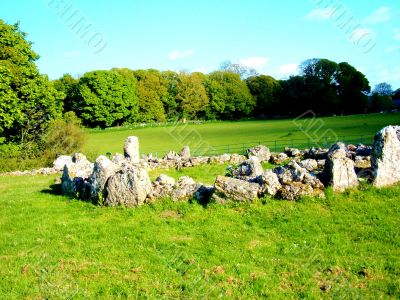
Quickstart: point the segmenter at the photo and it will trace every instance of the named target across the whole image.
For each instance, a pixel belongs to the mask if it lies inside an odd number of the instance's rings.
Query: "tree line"
[[[40,73],[35,63],[39,56],[33,51],[24,33],[19,30],[18,24],[10,25],[0,20],[0,144],[14,143],[22,144],[40,140],[52,120],[62,117],[68,113],[68,120],[81,121],[85,126],[103,128],[135,123],[161,122],[180,119],[201,120],[237,120],[245,118],[261,118],[294,117],[312,109],[316,114],[322,115],[366,113],[390,108],[392,95],[397,95],[399,90],[393,92],[390,86],[384,83],[377,86],[373,92],[365,75],[346,62],[337,63],[326,59],[308,59],[299,66],[299,75],[292,76],[285,80],[278,80],[270,76],[258,74],[256,71],[228,61],[222,64],[219,70],[210,73],[161,71],[153,69],[145,70],[132,70],[125,68],[116,68],[109,70],[99,70],[88,72],[77,78],[67,74],[56,80],[50,81],[47,76]]]

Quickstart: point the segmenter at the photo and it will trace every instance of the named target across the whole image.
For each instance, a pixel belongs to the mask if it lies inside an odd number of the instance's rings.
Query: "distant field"
[[[328,191],[326,200],[304,199],[297,203],[266,199],[250,205],[212,205],[204,207],[197,203],[175,203],[167,200],[133,209],[105,208],[55,195],[49,188],[55,177],[0,177],[0,299],[264,299],[400,299],[400,204],[399,200],[400,186],[379,190],[368,187],[363,191],[351,191],[339,196]]]
[[[266,144],[274,150],[276,146],[278,151],[285,146],[297,146],[301,147],[318,146],[328,146],[336,137],[347,142],[358,143],[358,142],[371,143],[375,133],[383,127],[392,124],[400,124],[400,113],[395,114],[377,114],[322,118],[318,119],[284,120],[253,121],[208,123],[197,125],[181,125],[177,127],[160,127],[128,130],[128,129],[89,130],[88,139],[85,151],[92,158],[101,154],[122,152],[123,142],[129,135],[135,135],[139,137],[141,146],[141,152],[162,155],[169,150],[179,151],[184,145],[188,145],[199,154],[214,152],[218,153],[229,152],[241,152],[244,148],[261,143]],[[229,144],[231,146],[219,146]]]

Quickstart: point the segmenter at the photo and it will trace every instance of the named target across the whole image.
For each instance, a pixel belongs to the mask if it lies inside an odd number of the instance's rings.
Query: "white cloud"
[[[64,52],[63,55],[64,58],[76,58],[81,56],[81,52],[79,51],[71,51],[67,52]]]
[[[328,20],[335,11],[335,8],[331,7],[326,7],[328,8],[318,8],[310,11],[305,17],[306,20],[313,21],[321,21]]]
[[[385,23],[391,19],[391,13],[390,8],[386,6],[382,6],[375,11],[364,19],[364,23],[369,24]]]
[[[173,50],[173,51],[169,53],[168,58],[171,60],[175,60],[187,58],[192,56],[196,53],[195,52],[194,50],[187,50],[183,51],[177,50]]]
[[[263,67],[268,63],[270,59],[266,57],[247,57],[249,58],[240,59],[239,62],[240,64],[251,68],[258,69]]]
[[[350,37],[350,40],[355,41],[360,41],[367,36],[369,36],[373,35],[373,33],[370,29],[366,28],[356,28],[352,33]]]
[[[386,48],[386,53],[390,53],[399,52],[400,50],[400,46],[394,46]]]
[[[299,65],[297,64],[283,64],[285,65],[281,65],[279,69],[279,74],[283,76],[291,75],[297,73],[297,72]]]

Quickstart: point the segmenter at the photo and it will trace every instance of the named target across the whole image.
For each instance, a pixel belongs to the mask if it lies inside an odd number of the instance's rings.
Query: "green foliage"
[[[26,34],[20,31],[18,25],[9,25],[0,20],[0,128],[0,138],[4,139],[8,142],[27,143],[33,143],[37,141],[45,130],[51,119],[60,116],[61,112],[61,101],[64,95],[57,91],[47,77],[40,74],[35,64],[39,56],[31,49],[31,45],[26,39]]]
[[[53,120],[50,124],[49,128],[43,138],[42,149],[42,155],[49,163],[53,161],[60,155],[71,155],[76,152],[80,152],[82,148],[86,141],[86,135],[80,127],[81,126],[80,121],[73,112],[68,112],[62,118]]]
[[[240,75],[231,72],[223,71],[217,71],[210,74],[208,80],[212,82],[207,84],[208,91],[210,99],[210,107],[222,109],[218,114],[221,119],[239,119],[250,115],[255,105],[255,99],[251,94],[245,82],[241,81]],[[223,101],[223,104],[220,102]]]
[[[124,123],[132,123],[138,120],[138,109],[137,82],[134,76],[122,74],[114,70],[109,71],[99,71],[89,72],[79,79],[79,93],[77,100],[74,104],[74,110],[85,125],[92,127],[100,127],[102,128],[121,125]]]
[[[176,99],[178,104],[179,112],[180,116],[191,119],[196,119],[200,112],[204,111],[209,101],[206,89],[205,90],[204,83],[207,77],[200,73],[196,73],[188,74],[182,71],[178,76]]]
[[[212,205],[205,208],[197,203],[174,203],[170,201],[161,201],[134,209],[104,208],[56,195],[49,188],[56,177],[0,177],[0,293],[3,298],[54,299],[140,298],[147,299],[266,299],[396,299],[400,298],[399,263],[400,236],[398,228],[400,213],[398,198],[400,187],[379,190],[371,188],[364,191],[352,191],[339,195],[329,192],[326,199],[304,199],[296,203],[267,199],[251,204]]]
[[[248,87],[251,93],[256,99],[256,106],[253,113],[257,116],[272,116],[277,114],[282,90],[280,83],[272,77],[264,75],[249,77],[246,81]]]
[[[70,74],[64,74],[60,79],[56,80],[53,81],[54,87],[65,95],[63,102],[63,111],[66,112],[73,111],[74,107],[74,103],[79,93],[79,84],[78,86],[79,81],[71,76]]]

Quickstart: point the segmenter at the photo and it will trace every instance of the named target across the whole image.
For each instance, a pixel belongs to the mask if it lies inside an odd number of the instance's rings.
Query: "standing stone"
[[[118,166],[111,161],[105,156],[101,156],[96,159],[92,175],[89,179],[90,187],[90,195],[91,199],[97,203],[102,203],[104,196],[104,189],[107,181],[109,177],[113,176],[118,170]]]
[[[148,172],[144,169],[131,166],[127,166],[127,167],[119,171],[108,179],[105,190],[106,197],[104,203],[106,206],[116,206],[120,205],[122,206],[133,207],[141,205],[144,203],[147,197],[152,192],[152,187]]]
[[[189,146],[185,146],[180,152],[179,154],[181,157],[182,158],[186,160],[189,160],[191,156],[190,150]]]
[[[240,180],[228,177],[218,176],[216,179],[214,186],[214,191],[211,197],[211,201],[214,201],[218,203],[225,203],[230,201],[237,202],[252,202],[257,199],[260,188],[259,184]]]
[[[86,196],[86,188],[87,180],[92,173],[93,169],[93,163],[87,160],[86,156],[80,153],[75,153],[72,158],[72,162],[65,165],[62,176],[62,184],[61,186],[63,194],[75,197],[81,197]]]
[[[70,156],[59,156],[53,163],[53,168],[58,171],[63,171],[65,165],[72,163],[72,157]]]
[[[332,186],[333,190],[338,192],[342,192],[349,188],[353,188],[358,186],[359,184],[358,178],[355,169],[354,161],[347,157],[346,148],[343,143],[337,143],[332,146],[328,152],[328,158],[326,162],[324,173],[325,179],[327,183]]]
[[[377,187],[383,187],[392,185],[400,182],[400,126],[389,126],[384,128],[376,135],[371,157],[372,163],[372,168],[374,180],[373,184]]]
[[[139,141],[137,137],[135,136],[131,136],[126,139],[124,147],[124,156],[133,163],[139,163],[140,159],[139,150]]]

